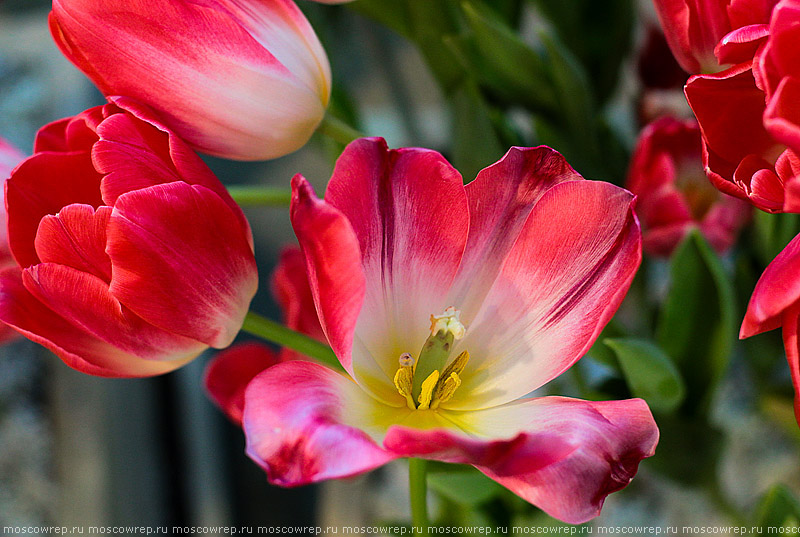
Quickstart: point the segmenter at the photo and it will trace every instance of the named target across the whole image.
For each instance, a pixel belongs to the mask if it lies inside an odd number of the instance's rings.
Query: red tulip
[[[306,18],[291,0],[54,0],[50,17],[51,33],[63,53],[94,82],[106,96],[122,95],[138,99],[155,109],[168,127],[199,151],[232,159],[251,160],[274,158],[295,151],[307,141],[324,115],[330,92],[330,71],[326,55]]]
[[[721,70],[733,63],[743,61],[740,57],[755,53],[755,42],[766,34],[764,26],[769,20],[770,13],[777,0],[653,0],[668,43],[675,57],[683,69],[690,73],[713,73]]]
[[[704,162],[709,179],[722,191],[749,201],[758,208],[770,212],[800,212],[800,137],[795,92],[800,66],[796,52],[797,32],[795,28],[800,16],[796,1],[783,0],[774,8],[772,20],[766,33],[769,37],[761,46],[755,58],[713,75],[697,75],[687,82],[685,93],[702,129],[704,145]]]
[[[34,154],[17,167],[6,183],[9,246],[18,266],[0,275],[0,318],[27,337],[51,349],[70,366],[87,373],[105,376],[147,376],[171,371],[210,347],[227,347],[238,332],[258,284],[250,229],[241,211],[206,165],[177,137],[156,120],[146,108],[125,98],[47,125],[37,135]]]
[[[705,237],[718,252],[724,252],[733,244],[739,229],[745,222],[750,213],[750,207],[741,200],[721,193],[710,183],[703,170],[701,155],[702,145],[700,130],[695,120],[680,121],[671,117],[664,117],[647,126],[641,134],[633,154],[626,185],[637,197],[637,212],[643,224],[643,248],[652,255],[668,257],[691,228],[699,228]]]

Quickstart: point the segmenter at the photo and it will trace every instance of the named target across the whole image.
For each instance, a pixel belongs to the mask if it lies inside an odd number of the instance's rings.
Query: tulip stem
[[[423,459],[411,458],[409,461],[409,473],[410,495],[411,511],[413,530],[414,535],[420,537],[428,537],[429,534],[428,529],[429,524],[428,520],[427,503],[427,461]]]
[[[348,144],[354,140],[363,137],[364,135],[341,120],[330,114],[326,114],[318,127],[318,131],[322,134],[344,145]]]
[[[241,330],[271,342],[294,350],[312,358],[325,365],[341,370],[341,365],[330,347],[306,335],[291,329],[279,323],[273,321],[254,312],[250,311],[246,316]]]
[[[235,185],[226,187],[229,193],[236,203],[243,207],[254,206],[266,206],[285,207],[290,205],[291,199],[291,190],[284,188],[268,187],[257,185]]]

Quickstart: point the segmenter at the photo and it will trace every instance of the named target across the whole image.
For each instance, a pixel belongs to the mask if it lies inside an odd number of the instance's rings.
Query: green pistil
[[[419,355],[413,377],[412,390],[412,398],[418,403],[422,384],[435,370],[442,371],[450,355],[454,341],[454,336],[451,330],[439,330],[436,334],[428,337]]]

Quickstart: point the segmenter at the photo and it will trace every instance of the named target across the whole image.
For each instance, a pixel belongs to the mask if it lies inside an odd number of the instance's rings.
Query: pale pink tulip
[[[291,0],[54,0],[50,20],[52,35],[64,54],[93,81],[106,96],[128,96],[146,103],[157,111],[168,127],[199,151],[232,159],[251,160],[275,158],[291,152],[305,144],[323,117],[330,93],[330,69],[325,53],[307,20]]]

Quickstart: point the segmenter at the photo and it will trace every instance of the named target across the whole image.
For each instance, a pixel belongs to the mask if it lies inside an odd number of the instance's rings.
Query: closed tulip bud
[[[208,347],[225,348],[238,333],[258,283],[251,232],[244,215],[215,176],[190,148],[155,119],[144,106],[126,99],[118,99],[113,104],[92,108],[77,116],[60,120],[43,127],[37,136],[33,155],[17,166],[6,183],[9,246],[17,265],[0,273],[0,319],[30,339],[47,347],[73,368],[91,374],[105,376],[148,376],[168,372],[186,363]]]
[[[330,93],[330,68],[324,51],[307,20],[291,0],[54,0],[50,19],[51,33],[63,53],[94,82],[106,96],[127,96],[146,103],[156,110],[167,126],[197,150],[209,154],[237,160],[257,160],[274,158],[290,153],[305,144],[323,117]]]

